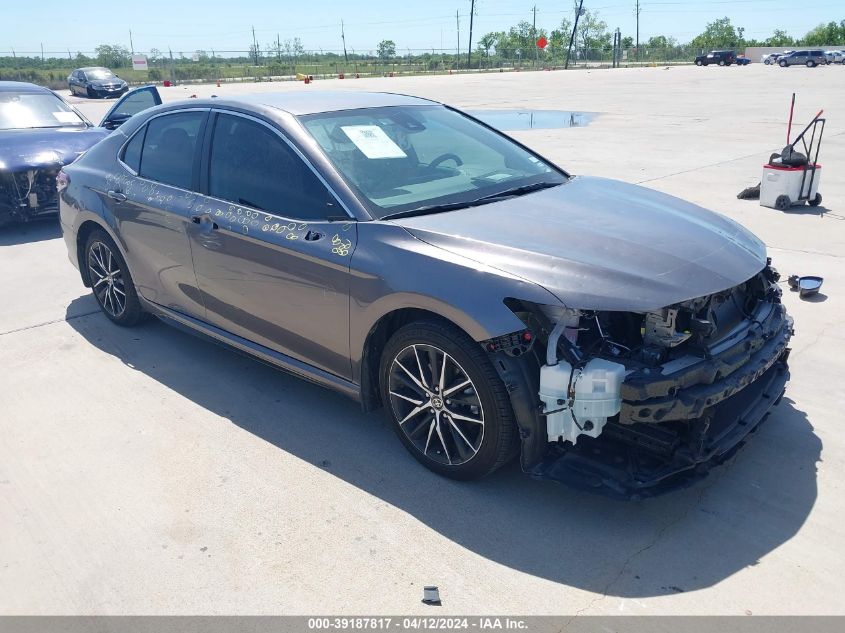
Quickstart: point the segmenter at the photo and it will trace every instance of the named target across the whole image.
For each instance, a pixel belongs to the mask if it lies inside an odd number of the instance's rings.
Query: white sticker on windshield
[[[387,135],[381,127],[374,125],[356,125],[352,126],[340,126],[346,135],[368,159],[402,158],[408,157],[397,144],[391,139]]]
[[[52,112],[52,114],[57,121],[64,123],[76,123],[80,121],[79,117],[73,112],[60,111],[58,112]]]

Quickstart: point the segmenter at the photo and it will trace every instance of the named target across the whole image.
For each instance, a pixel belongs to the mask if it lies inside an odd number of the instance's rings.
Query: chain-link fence
[[[0,52],[0,80],[26,81],[58,89],[67,86],[67,77],[73,69],[88,66],[107,66],[131,84],[167,81],[183,83],[274,81],[294,80],[309,76],[315,79],[463,73],[468,72],[505,72],[562,69],[567,63],[567,50],[546,48],[523,55],[520,50],[505,56],[494,52],[474,51],[470,58],[467,53],[434,49],[420,50],[408,49],[406,53],[382,57],[370,54],[350,54],[345,56],[342,52],[302,51],[294,55],[279,52],[229,51],[214,54],[177,52],[164,54],[154,51],[143,53],[148,59],[148,70],[133,70],[129,54],[105,55],[94,52],[82,52],[62,55],[49,52],[34,54]],[[569,56],[569,68],[602,68],[693,63],[694,56],[703,52],[684,45],[666,48],[614,49],[573,49]]]

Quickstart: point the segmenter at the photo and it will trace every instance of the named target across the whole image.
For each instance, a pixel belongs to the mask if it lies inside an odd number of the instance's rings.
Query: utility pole
[[[279,33],[277,33],[277,59],[280,63],[281,61],[281,52],[280,37]]]
[[[41,43],[41,59],[43,65],[44,59],[44,54],[43,43]]]
[[[636,51],[637,61],[639,62],[640,57],[639,38],[639,20],[641,9],[639,0],[636,0],[636,5],[635,9],[636,17]]]
[[[537,9],[535,4],[533,10],[532,35],[533,46],[535,50],[535,66],[538,59],[539,52],[539,48],[536,44],[536,17]]]
[[[133,41],[131,28],[129,31],[130,45],[131,52],[134,56],[134,46]]]
[[[341,24],[341,32],[343,44],[345,63],[348,64],[348,58],[345,39],[345,34],[344,23],[342,19]]]
[[[567,53],[567,56],[565,64],[565,69],[568,69],[572,47],[573,45],[580,16],[583,10],[583,0],[580,0],[578,11],[577,11],[571,36]]]
[[[254,26],[252,26],[253,44],[253,55],[255,64],[257,67],[259,63],[258,60],[258,47],[255,32]]]
[[[456,60],[456,66],[459,70],[459,62],[460,40],[460,28],[459,13],[456,9],[456,17],[457,37]]]
[[[469,70],[471,67],[471,54],[472,50],[471,47],[473,27],[473,21],[475,0],[471,0],[470,25],[469,35],[468,52],[468,59],[467,66]]]

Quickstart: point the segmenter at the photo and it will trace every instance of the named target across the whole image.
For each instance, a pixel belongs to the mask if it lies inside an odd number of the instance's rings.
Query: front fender
[[[561,304],[552,294],[538,285],[416,239],[403,228],[389,222],[365,222],[359,224],[359,244],[352,258],[350,286],[350,352],[353,380],[360,382],[362,358],[368,334],[383,317],[398,310],[412,308],[437,314],[458,326],[477,342],[523,329],[524,325],[503,302],[507,298],[516,298],[540,304]]]

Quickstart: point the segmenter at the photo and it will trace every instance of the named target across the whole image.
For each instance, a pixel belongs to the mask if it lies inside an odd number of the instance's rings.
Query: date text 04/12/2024
[[[308,630],[387,630],[391,629],[400,630],[524,630],[528,628],[526,622],[520,618],[497,617],[419,617],[326,617],[308,618]]]

